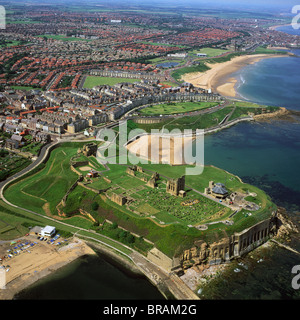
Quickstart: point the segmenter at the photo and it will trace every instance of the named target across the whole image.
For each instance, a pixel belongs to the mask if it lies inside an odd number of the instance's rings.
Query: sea
[[[109,301],[124,300],[164,300],[165,298],[156,287],[149,282],[147,278],[130,270],[120,262],[113,259],[94,248],[96,255],[86,255],[78,258],[74,261],[39,280],[27,288],[15,295],[14,300],[105,300]]]
[[[205,137],[204,163],[215,165],[241,177],[244,181],[257,186],[266,191],[277,205],[286,207],[288,214],[299,224],[300,200],[300,116],[294,115],[291,119],[273,120],[266,122],[244,122]],[[120,265],[117,265],[99,253],[96,257],[83,257],[34,284],[17,295],[16,299],[164,299],[159,291],[145,279],[133,274]],[[217,277],[210,284],[199,289],[199,296],[203,299],[223,299],[295,300],[300,298],[300,291],[292,287],[293,274],[291,269],[296,265],[300,265],[300,256],[285,249],[277,247],[272,249],[268,248],[263,248],[230,265],[221,277]],[[290,57],[265,59],[243,68],[233,75],[239,80],[237,90],[242,99],[267,105],[282,106],[295,111],[300,111],[300,57]],[[291,238],[290,246],[300,251],[300,240],[298,235]],[[290,26],[278,28],[283,32],[300,34],[300,30],[296,31]],[[293,54],[300,56],[300,49],[292,49]]]
[[[288,214],[299,228],[300,220],[300,121],[300,49],[288,50],[296,55],[292,57],[264,59],[254,64],[246,66],[230,76],[238,79],[236,88],[238,95],[245,100],[266,105],[285,107],[296,112],[292,116],[284,119],[261,122],[242,122],[234,126],[213,134],[205,136],[204,149],[204,161],[206,165],[212,164],[239,176],[245,182],[250,183],[266,191],[277,205],[286,208]],[[224,299],[295,300],[300,299],[300,290],[293,289],[292,282],[294,275],[291,269],[296,265],[300,265],[300,256],[286,249],[272,246],[273,247],[261,248],[249,254],[244,258],[234,262],[223,274],[199,290],[199,296],[203,299]],[[300,251],[300,238],[298,234],[292,236],[289,246]],[[295,30],[290,26],[278,27],[278,31],[300,35],[300,30]]]

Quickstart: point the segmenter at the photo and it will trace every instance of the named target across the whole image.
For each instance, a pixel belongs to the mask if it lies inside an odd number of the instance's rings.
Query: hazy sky
[[[35,2],[44,3],[59,4],[76,2],[76,4],[81,3],[82,5],[89,4],[124,4],[128,5],[147,4],[154,6],[156,5],[165,7],[170,6],[191,6],[207,8],[232,9],[241,9],[241,8],[245,9],[264,8],[284,10],[286,12],[291,12],[293,5],[300,5],[300,0],[14,0],[10,3],[37,3]],[[7,2],[7,0],[0,0],[0,2]]]
[[[159,2],[163,4],[167,4],[186,5],[190,4],[197,5],[205,5],[205,7],[214,6],[218,5],[226,7],[233,7],[237,6],[239,7],[243,6],[250,7],[272,7],[291,8],[295,5],[300,5],[300,0],[164,0],[162,1],[158,0],[154,0],[155,2]],[[145,0],[138,0],[139,3],[145,3]]]
[[[101,3],[114,4],[114,3],[134,5],[139,4],[146,4],[164,6],[193,6],[198,7],[209,8],[209,7],[222,9],[225,8],[231,9],[238,8],[238,9],[245,8],[267,8],[282,9],[285,11],[291,12],[293,5],[300,5],[300,0],[86,0],[82,0],[81,3],[90,2],[97,3],[95,2]]]

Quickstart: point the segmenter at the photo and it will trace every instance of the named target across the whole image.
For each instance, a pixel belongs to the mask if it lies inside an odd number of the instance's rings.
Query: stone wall
[[[152,124],[159,123],[165,119],[161,118],[135,118],[132,120],[136,123],[141,124]]]
[[[201,240],[196,242],[194,247],[188,250],[185,250],[180,259],[182,268],[185,269],[189,268],[194,265],[203,264],[201,263],[215,264],[226,263],[233,259],[238,258],[254,249],[266,241],[276,233],[279,223],[276,212],[270,218],[262,221],[240,232],[234,234],[228,238],[224,238],[218,242],[208,243]]]
[[[80,176],[76,181],[69,189],[63,198],[61,202],[64,207],[66,205],[66,201],[68,196],[75,188],[82,179],[82,176]]]
[[[172,259],[167,256],[159,250],[156,248],[154,248],[150,250],[147,255],[147,258],[154,263],[160,266],[167,271],[170,272],[174,269],[177,269],[179,265],[179,261],[176,259]]]
[[[118,204],[119,205],[123,206],[126,202],[127,200],[125,196],[114,193],[112,193],[111,197],[111,201],[112,201]]]

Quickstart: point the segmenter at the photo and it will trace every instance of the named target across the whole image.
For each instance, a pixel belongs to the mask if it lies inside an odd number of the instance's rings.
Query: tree
[[[135,242],[135,238],[130,232],[127,237],[128,244],[129,243],[131,244]]]
[[[114,229],[118,228],[118,224],[115,222],[113,222],[112,227],[112,229]]]
[[[99,204],[97,202],[93,202],[91,208],[92,206],[92,210],[97,211],[99,207]]]

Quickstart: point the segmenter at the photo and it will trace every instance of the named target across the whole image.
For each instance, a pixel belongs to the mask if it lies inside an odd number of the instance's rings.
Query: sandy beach
[[[228,61],[222,63],[208,64],[206,65],[211,68],[205,72],[191,73],[183,75],[182,79],[186,82],[192,83],[195,87],[199,87],[205,89],[210,89],[214,92],[216,92],[226,97],[236,97],[237,94],[235,89],[236,79],[229,76],[233,73],[237,71],[241,68],[247,65],[256,63],[262,59],[280,57],[286,57],[286,55],[256,54],[258,55],[245,55],[236,57]]]
[[[69,263],[82,255],[91,254],[96,254],[86,243],[77,238],[71,240],[73,241],[68,241],[68,244],[61,247],[49,244],[46,242],[37,240],[35,236],[26,236],[22,242],[26,241],[37,242],[33,247],[11,258],[3,260],[1,265],[5,265],[8,270],[5,274],[6,279],[6,284],[4,289],[0,289],[0,300],[11,300],[14,295],[38,280],[48,275],[52,272]],[[1,246],[2,252],[4,248],[9,247],[8,245],[2,244]]]
[[[270,25],[269,30],[275,30],[279,27],[288,26],[291,24],[283,24],[285,25],[279,25],[271,26]]]
[[[150,135],[145,135],[127,145],[126,148],[132,153],[137,156],[147,160],[151,159],[151,163],[164,163],[168,164],[177,165],[185,164],[184,157],[184,147],[187,147],[193,141],[193,137],[174,137],[169,138],[168,136],[163,137],[156,135],[152,135],[148,134]]]

